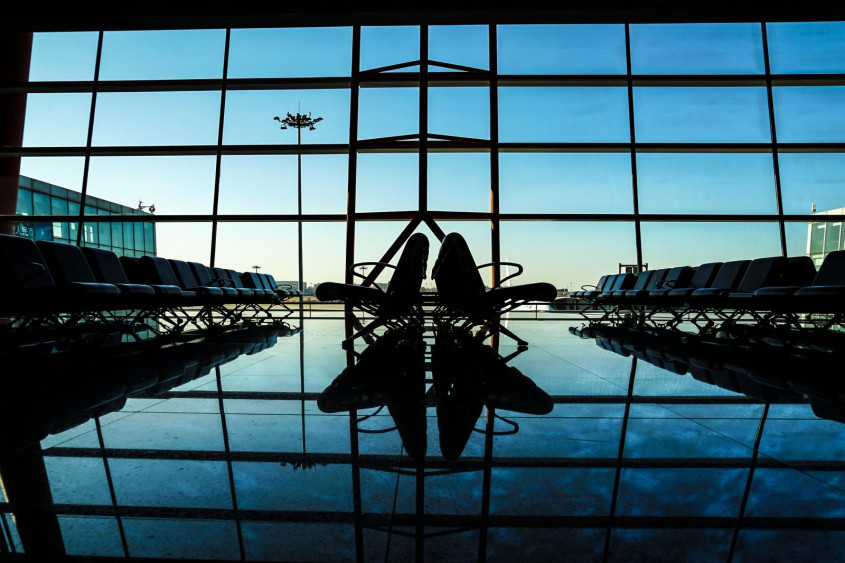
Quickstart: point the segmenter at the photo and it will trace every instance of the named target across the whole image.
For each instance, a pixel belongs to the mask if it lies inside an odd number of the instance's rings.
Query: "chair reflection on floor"
[[[348,367],[320,394],[317,403],[321,411],[329,413],[366,409],[387,406],[406,451],[411,458],[421,461],[427,454],[426,419],[426,406],[436,406],[440,447],[443,458],[450,460],[458,458],[465,448],[475,428],[484,406],[529,414],[547,414],[554,407],[551,398],[530,379],[510,365],[493,348],[474,338],[469,332],[445,326],[437,329],[431,351],[430,369],[432,386],[426,391],[425,343],[421,329],[407,327],[388,331],[360,354],[357,363]],[[357,419],[359,423],[371,417],[373,413]]]

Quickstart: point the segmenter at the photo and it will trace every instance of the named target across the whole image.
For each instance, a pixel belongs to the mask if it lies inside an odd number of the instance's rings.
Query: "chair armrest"
[[[477,267],[479,269],[498,265],[499,266],[507,265],[508,266],[513,266],[518,269],[516,272],[505,277],[501,279],[495,287],[501,286],[505,281],[518,276],[523,272],[523,266],[517,263],[507,262],[491,262],[489,263],[482,264]]]
[[[210,281],[212,282],[212,287],[234,287],[234,283],[233,280],[225,278],[214,278]]]
[[[356,268],[363,266],[377,266],[388,267],[394,269],[397,267],[389,263],[379,262],[359,262],[361,263],[356,263],[350,266],[349,270],[352,275],[363,279],[367,281],[367,276],[356,271]],[[373,281],[369,284],[376,287],[380,287]]]
[[[581,290],[585,291],[592,290],[596,290],[598,286],[589,284],[585,284],[581,286]]]

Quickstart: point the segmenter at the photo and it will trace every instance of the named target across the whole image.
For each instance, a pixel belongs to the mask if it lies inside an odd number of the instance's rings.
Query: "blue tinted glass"
[[[772,158],[772,154],[734,154],[718,153],[714,154],[638,153],[637,161],[639,211],[644,213],[777,213]]]
[[[502,153],[499,158],[500,164],[500,210],[504,213],[633,213],[633,204],[631,181],[631,158],[629,153]]]
[[[358,137],[361,139],[413,134],[419,132],[419,90],[415,88],[367,88],[360,91]]]
[[[352,29],[347,27],[333,28],[234,29],[231,33],[228,73],[229,78],[260,77],[312,77],[349,76],[351,71],[351,57]]]
[[[286,114],[311,114],[312,119],[322,118],[313,131],[307,128],[302,129],[301,140],[302,144],[327,143],[347,143],[349,136],[349,90],[344,89],[330,90],[279,90],[231,91],[227,93],[224,133],[224,144],[297,144],[297,130],[293,128],[282,129],[280,124],[274,117],[285,118]],[[217,120],[211,120],[215,127]]]
[[[794,86],[796,87],[773,87],[773,99],[778,142],[842,142],[845,138],[845,86]]]
[[[507,142],[625,142],[629,140],[627,88],[583,87],[579,88],[565,87],[536,87],[532,88],[499,88],[499,119],[500,141]]]
[[[64,32],[60,33],[33,33],[33,40],[29,79],[33,81],[93,80],[94,75],[98,33],[94,32]]]
[[[409,26],[399,27],[386,26],[382,27],[361,27],[361,53],[360,68],[363,70],[419,60],[420,56],[420,31],[418,26]]]
[[[428,158],[428,205],[430,209],[453,211],[490,211],[490,153],[429,153]]]
[[[417,153],[397,154],[364,153],[358,156],[357,175],[357,203],[356,212],[419,209],[419,202],[418,182],[419,178],[419,157]]]
[[[140,92],[120,93],[101,93],[97,99],[93,138],[93,144],[102,146],[115,145],[166,145],[217,144],[220,96],[220,92]]]
[[[483,69],[488,69],[488,38],[489,32],[487,26],[430,26],[429,31],[429,60]],[[445,69],[431,67],[430,71],[440,71]]]
[[[177,79],[200,78],[222,78],[225,30],[157,30],[155,31],[126,31],[108,32],[104,33],[100,72],[100,78],[106,80]]]
[[[761,73],[765,71],[762,48],[762,34],[760,24],[752,23],[732,23],[728,24],[662,24],[634,25],[630,26],[632,73],[637,74],[724,74]]]
[[[500,74],[626,74],[626,68],[625,30],[623,25],[504,25],[498,27],[498,65]]]
[[[638,142],[770,142],[770,132],[766,88],[744,87],[642,87],[634,90],[636,136]]]
[[[766,23],[771,71],[776,74],[809,73],[845,73],[845,22],[790,22],[788,23]]]
[[[680,223],[645,223],[641,224],[643,262],[648,264],[651,269],[689,265],[694,266],[709,262],[751,259],[761,257],[781,255],[779,229],[777,223],[752,223],[732,222],[708,223],[700,222]]]
[[[805,214],[811,213],[813,204],[818,212],[845,207],[845,154],[839,153],[779,153],[779,165],[784,213]]]
[[[429,88],[429,118],[428,129],[430,133],[476,138],[488,139],[490,135],[489,121],[490,117],[490,88]]]
[[[26,115],[24,129],[23,146],[85,146],[87,142],[87,135],[91,106],[91,94],[85,93],[29,93],[27,97]],[[61,116],[60,123],[57,123],[57,116]]]

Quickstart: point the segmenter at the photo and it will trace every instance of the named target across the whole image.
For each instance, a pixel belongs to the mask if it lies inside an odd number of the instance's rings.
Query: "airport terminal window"
[[[356,26],[36,33],[30,70],[33,83],[68,79],[29,94],[24,146],[44,148],[36,157],[25,157],[27,175],[72,187],[131,208],[155,203],[159,245],[178,233],[163,215],[190,216],[204,225],[242,224],[261,221],[348,224],[341,246],[361,244],[383,254],[394,240],[365,243],[356,232],[390,212],[393,237],[425,217],[439,225],[454,213],[488,233],[484,254],[504,246],[508,223],[537,220],[579,225],[621,219],[634,247],[634,262],[671,264],[674,254],[661,239],[686,234],[713,247],[699,249],[702,256],[717,256],[729,243],[710,239],[698,230],[754,231],[752,239],[733,239],[731,255],[792,252],[806,244],[798,216],[843,207],[840,141],[845,120],[841,57],[845,49],[845,25],[841,22],[550,24]],[[86,223],[84,241],[117,248],[151,238],[134,228],[104,222],[101,228]],[[289,112],[323,117],[314,130],[302,130],[302,195],[296,190],[296,130],[281,130],[272,117]],[[269,270],[290,279],[297,266],[274,256]],[[63,238],[73,239],[74,223],[56,222]],[[594,270],[585,271],[572,284],[593,283]],[[28,214],[50,214],[42,197]],[[91,154],[59,155],[67,146]],[[611,272],[621,259],[610,258],[605,269]],[[90,82],[96,75],[102,84],[95,92]],[[555,237],[552,247],[572,243]],[[424,221],[414,227],[433,234]],[[86,147],[92,111],[91,147]],[[720,223],[696,221],[713,215]],[[173,80],[190,81],[175,89]],[[811,78],[825,73],[824,84]],[[434,62],[422,70],[420,59]]]

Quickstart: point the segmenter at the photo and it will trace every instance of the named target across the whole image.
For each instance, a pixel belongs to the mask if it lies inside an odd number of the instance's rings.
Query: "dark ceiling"
[[[427,3],[361,2],[340,7],[317,9],[314,3],[240,3],[218,4],[213,8],[211,2],[112,2],[95,10],[88,5],[67,2],[49,7],[37,2],[17,2],[14,13],[4,16],[0,25],[6,29],[39,31],[60,30],[185,28],[220,27],[251,27],[407,24],[476,23],[531,23],[640,22],[832,20],[845,19],[845,10],[839,2],[821,2],[814,0],[799,3],[726,1],[688,2],[657,0],[589,2],[555,2],[526,0],[514,3],[512,7],[492,7],[492,2],[431,2]]]

